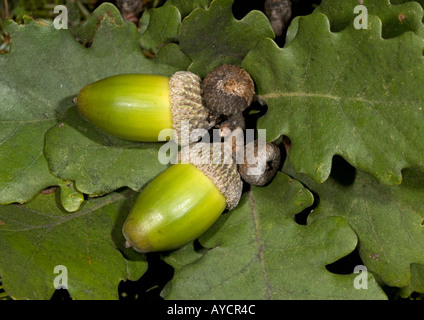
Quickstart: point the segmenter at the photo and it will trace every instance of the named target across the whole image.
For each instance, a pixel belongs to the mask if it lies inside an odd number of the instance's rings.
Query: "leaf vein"
[[[254,227],[255,229],[256,240],[258,245],[258,258],[265,278],[266,292],[266,296],[268,300],[272,300],[272,292],[267,269],[264,261],[263,254],[263,242],[260,235],[259,224],[258,218],[257,215],[255,203],[252,193],[250,191],[249,196],[249,198],[250,204]]]
[[[97,210],[102,207],[121,199],[126,197],[120,194],[115,194],[115,195],[111,197],[105,202],[101,202],[97,204],[89,209],[82,210],[75,213],[76,214],[68,215],[64,217],[58,221],[48,224],[43,225],[31,226],[26,228],[16,229],[0,229],[0,231],[20,232],[29,231],[37,229],[44,229],[42,228],[50,229],[57,226],[65,223],[72,220],[83,216],[92,213],[92,212]]]

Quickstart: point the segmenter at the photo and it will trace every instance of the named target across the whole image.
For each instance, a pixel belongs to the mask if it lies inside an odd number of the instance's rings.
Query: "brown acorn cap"
[[[252,102],[254,94],[254,83],[249,74],[243,69],[237,66],[231,65],[222,65],[212,70],[205,78],[203,82],[203,97],[205,101],[205,106],[213,112],[224,115],[231,115],[245,110]]]
[[[272,180],[276,173],[279,167],[281,159],[281,155],[280,150],[276,144],[271,142],[266,144],[264,150],[259,150],[258,139],[247,144],[245,150],[245,155],[243,163],[238,165],[240,175],[244,181],[252,185],[258,186],[262,186]],[[263,165],[264,171],[260,174],[252,174],[250,169],[254,169],[258,167],[258,165]],[[247,154],[249,150],[252,146],[254,151],[252,155]],[[261,142],[265,144],[265,140]]]
[[[231,149],[225,150],[225,144],[220,142],[214,143],[203,143],[201,142],[187,146],[180,151],[178,157],[180,163],[190,163],[203,172],[208,177],[209,177],[221,193],[226,199],[228,209],[230,210],[236,207],[240,200],[242,192],[243,184],[235,162],[233,161]]]
[[[204,107],[204,104],[202,96],[203,91],[202,86],[202,81],[200,77],[193,73],[188,71],[178,71],[170,78],[169,83],[170,97],[171,113],[173,120],[173,128],[175,133],[174,140],[179,144],[186,144],[198,141],[193,137],[194,141],[181,141],[181,131],[183,122],[188,121],[190,132],[195,129],[203,129],[208,130],[215,125],[216,118],[214,114]]]

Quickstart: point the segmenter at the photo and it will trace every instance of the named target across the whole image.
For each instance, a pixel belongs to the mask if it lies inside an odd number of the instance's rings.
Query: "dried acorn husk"
[[[205,102],[205,106],[212,112],[222,115],[232,115],[243,111],[252,103],[254,95],[254,83],[248,72],[237,66],[225,64],[215,68],[203,79],[203,97]]]
[[[281,36],[287,26],[292,14],[292,4],[290,0],[266,0],[264,4],[264,12],[268,18],[275,35],[277,37]]]
[[[254,140],[246,145],[244,151],[244,162],[238,165],[239,172],[243,180],[251,185],[258,186],[263,186],[273,179],[280,165],[281,159],[281,153],[279,148],[274,142],[267,143],[262,140]],[[264,148],[259,148],[259,142],[261,142]]]
[[[103,131],[120,138],[134,141],[157,142],[160,133],[167,129],[174,129],[172,137],[177,143],[181,143],[180,133],[183,121],[189,125],[189,129],[210,129],[214,124],[214,115],[203,106],[202,91],[202,81],[196,74],[186,71],[179,71],[170,77],[146,74],[125,74],[112,76],[95,82],[84,87],[79,93],[77,99],[78,110],[81,116]]]
[[[241,196],[243,183],[237,170],[237,166],[232,160],[231,155],[224,160],[224,153],[221,144],[212,144],[198,143],[187,147],[180,151],[178,163],[171,166],[150,182],[141,192],[131,210],[125,222],[122,230],[125,237],[127,247],[132,247],[139,252],[165,251],[178,248],[194,240],[202,234],[215,222],[225,209],[230,210],[237,206]],[[221,153],[217,152],[221,148]]]

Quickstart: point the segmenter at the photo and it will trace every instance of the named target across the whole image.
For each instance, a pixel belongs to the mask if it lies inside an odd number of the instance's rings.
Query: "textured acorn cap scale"
[[[227,203],[227,209],[230,210],[236,207],[241,197],[243,185],[240,175],[237,168],[237,164],[233,161],[231,145],[227,150],[225,143],[197,143],[186,147],[181,150],[179,154],[179,161],[183,163],[191,163],[211,179],[220,192],[225,196]]]
[[[174,139],[178,144],[189,144],[198,140],[194,135],[192,140],[190,135],[189,137],[189,141],[181,141],[182,130],[184,125],[188,123],[190,131],[194,129],[202,129],[209,130],[215,123],[215,115],[209,110],[204,107],[202,81],[200,77],[193,73],[188,71],[178,71],[170,79],[169,83],[171,112],[173,121]]]

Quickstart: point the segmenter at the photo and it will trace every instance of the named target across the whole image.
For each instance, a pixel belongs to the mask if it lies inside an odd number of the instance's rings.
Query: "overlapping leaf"
[[[390,4],[395,5],[397,5],[412,1],[418,2],[420,5],[424,7],[424,1],[422,0],[390,0]]]
[[[169,5],[152,9],[143,13],[140,23],[145,29],[141,36],[141,46],[152,53],[156,54],[162,46],[170,42],[177,40],[178,36],[179,27],[181,23],[181,15],[179,10],[174,6]]]
[[[60,201],[64,209],[69,212],[74,212],[78,210],[84,200],[84,195],[80,191],[76,189],[74,181],[63,179],[58,182],[60,189]]]
[[[251,11],[241,20],[236,20],[232,13],[233,0],[213,0],[207,10],[199,8],[195,10],[187,17],[183,21],[180,29],[179,38],[181,50],[193,61],[189,68],[189,70],[203,77],[212,69],[217,66],[226,63],[231,64],[240,65],[246,54],[254,47],[258,40],[269,37],[273,39],[274,35],[267,18],[262,12],[256,11]]]
[[[422,22],[424,12],[420,4],[414,1],[398,1],[397,5],[392,5],[390,0],[365,0],[361,2],[366,9],[368,14],[376,15],[382,20],[382,34],[383,38],[391,38],[402,34],[410,30],[423,37],[424,35],[424,25]],[[363,10],[355,12],[354,10],[359,4],[357,0],[323,0],[317,10],[325,15],[329,18],[332,31],[338,32],[353,24],[355,19]]]
[[[165,6],[170,5],[174,6],[178,8],[183,18],[190,14],[194,9],[199,8],[207,9],[209,5],[211,2],[211,0],[167,0],[165,4]]]
[[[290,164],[286,162],[284,170],[304,183],[309,189],[318,194],[320,199],[319,204],[310,217],[310,221],[316,221],[323,217],[334,216],[345,217],[359,238],[359,253],[368,270],[374,273],[387,284],[391,286],[401,287],[408,286],[410,282],[412,264],[424,265],[424,230],[422,222],[424,221],[424,175],[419,172],[408,170],[404,172],[404,180],[400,186],[386,186],[380,184],[370,176],[362,172],[357,172],[352,184],[344,185],[337,180],[337,176],[345,176],[346,170],[332,177],[322,184],[317,184],[305,176],[294,172]]]
[[[411,264],[411,280],[408,286],[401,288],[400,292],[400,296],[404,298],[406,298],[410,297],[413,292],[417,292],[423,294],[424,294],[424,265],[420,264]]]
[[[50,174],[47,162],[43,154],[45,132],[63,116],[66,109],[73,105],[72,100],[83,86],[96,80],[115,74],[137,72],[169,75],[178,70],[176,66],[159,64],[144,57],[139,46],[139,35],[135,26],[129,22],[123,22],[118,10],[109,3],[97,9],[104,12],[92,45],[89,49],[83,47],[73,38],[68,30],[57,30],[51,25],[32,22],[27,25],[18,25],[12,22],[6,22],[5,29],[10,33],[13,45],[11,53],[0,56],[0,180],[0,203],[24,202],[29,200],[43,188],[58,184],[57,178]],[[131,176],[132,167],[127,167],[127,177]],[[151,145],[152,150],[157,147]]]
[[[169,5],[167,1],[165,6],[145,11],[140,20],[140,43],[145,55],[151,58],[153,57],[152,61],[158,64],[166,64],[174,66],[180,70],[186,70],[189,66],[191,61],[181,50],[178,44],[178,35],[181,22],[181,13],[175,6]]]
[[[108,193],[126,185],[134,190],[139,190],[150,180],[167,167],[159,162],[158,153],[161,143],[136,143],[119,139],[101,132],[90,123],[81,118],[76,107],[70,107],[65,120],[47,131],[45,150],[51,172],[56,176],[76,181],[76,186],[79,191],[88,194],[101,194]]]
[[[134,270],[140,276],[139,269],[128,269],[127,265],[117,247],[122,247],[124,242],[123,235],[112,230],[122,228],[122,220],[129,210],[131,194],[113,193],[107,196],[87,201],[78,212],[70,214],[60,209],[57,204],[57,194],[40,195],[26,205],[0,205],[0,271],[5,289],[9,295],[16,299],[50,299],[55,290],[54,279],[59,275],[56,266],[66,266],[68,291],[73,299],[118,299],[117,287],[120,281],[136,275],[127,275],[128,270]],[[138,261],[139,265],[146,265],[146,261]]]
[[[302,226],[295,223],[292,216],[313,203],[313,196],[296,181],[283,174],[278,174],[272,184],[264,188],[255,187],[243,197],[238,207],[229,213],[223,215],[211,229],[199,241],[206,249],[203,255],[192,253],[187,248],[183,248],[184,254],[174,253],[166,259],[176,268],[174,278],[163,294],[167,299],[384,299],[385,296],[370,275],[368,290],[356,290],[353,284],[355,274],[347,275],[336,275],[327,271],[325,265],[331,263],[348,254],[355,248],[357,241],[355,235],[345,219],[336,217],[320,220],[309,226]]]
[[[146,58],[140,49],[140,33],[133,24],[122,20],[117,9],[108,3],[100,7],[86,25],[71,32],[32,22],[23,26],[7,21],[6,28],[12,35],[12,53],[0,56],[0,203],[26,202],[46,186],[60,185],[61,193],[40,195],[26,205],[0,205],[0,270],[8,293],[17,298],[50,298],[53,292],[54,265],[65,265],[69,270],[69,292],[76,299],[117,298],[117,285],[121,279],[137,280],[147,269],[146,256],[121,247],[124,239],[120,228],[135,194],[128,191],[88,200],[81,207],[82,193],[95,194],[107,193],[124,186],[137,190],[166,167],[157,162],[158,145],[122,141],[101,132],[79,117],[72,99],[85,84],[116,73],[139,72],[169,75],[178,70],[189,69],[203,76],[217,64],[232,63],[242,65],[254,76],[259,98],[270,107],[258,127],[267,129],[268,140],[274,140],[284,133],[294,142],[289,155],[296,169],[321,182],[329,177],[333,155],[341,154],[352,164],[386,183],[400,183],[402,168],[424,166],[424,149],[421,141],[424,131],[422,82],[424,78],[421,8],[414,2],[394,0],[399,6],[386,7],[388,0],[364,1],[369,10],[369,30],[355,30],[352,25],[352,0],[335,15],[336,1],[323,0],[323,6],[310,16],[297,18],[289,30],[288,45],[282,50],[269,39],[274,36],[265,15],[255,10],[238,22],[231,13],[232,0],[215,0],[208,7],[210,0],[182,1],[169,0],[165,6],[151,11],[159,13],[154,20],[145,15],[146,26],[141,40],[156,56],[152,59]],[[369,290],[356,290],[353,285],[355,274],[339,275],[330,273],[325,266],[349,254],[359,244],[361,256],[368,269],[389,285],[402,287],[402,297],[414,291],[422,292],[423,267],[422,198],[422,174],[406,169],[401,186],[382,186],[366,173],[359,173],[351,186],[342,186],[331,178],[321,185],[300,174],[299,179],[319,195],[319,205],[313,216],[313,223],[303,227],[294,222],[293,215],[312,204],[312,195],[296,181],[280,173],[270,186],[247,191],[236,210],[225,214],[199,241],[206,248],[196,252],[190,244],[165,259],[176,268],[175,277],[163,293],[166,298],[189,299],[209,298],[228,299],[385,299],[384,295],[370,274]],[[84,43],[94,41],[90,48],[83,48],[72,36],[78,35]]]
[[[424,166],[424,144],[421,138],[424,133],[424,91],[420,89],[424,81],[424,62],[422,54],[424,48],[422,38],[412,33],[405,33],[398,37],[390,39],[381,39],[381,24],[379,18],[369,15],[369,29],[357,30],[351,26],[337,33],[332,33],[326,16],[315,11],[312,15],[299,18],[297,34],[287,47],[279,49],[272,40],[262,40],[247,56],[243,63],[254,79],[258,89],[258,97],[268,105],[268,112],[258,123],[258,127],[267,130],[267,140],[276,140],[281,134],[291,138],[292,146],[289,156],[296,170],[305,173],[320,182],[325,181],[330,173],[332,156],[336,154],[341,155],[354,166],[373,175],[380,181],[387,184],[401,183],[401,170],[406,167]]]

